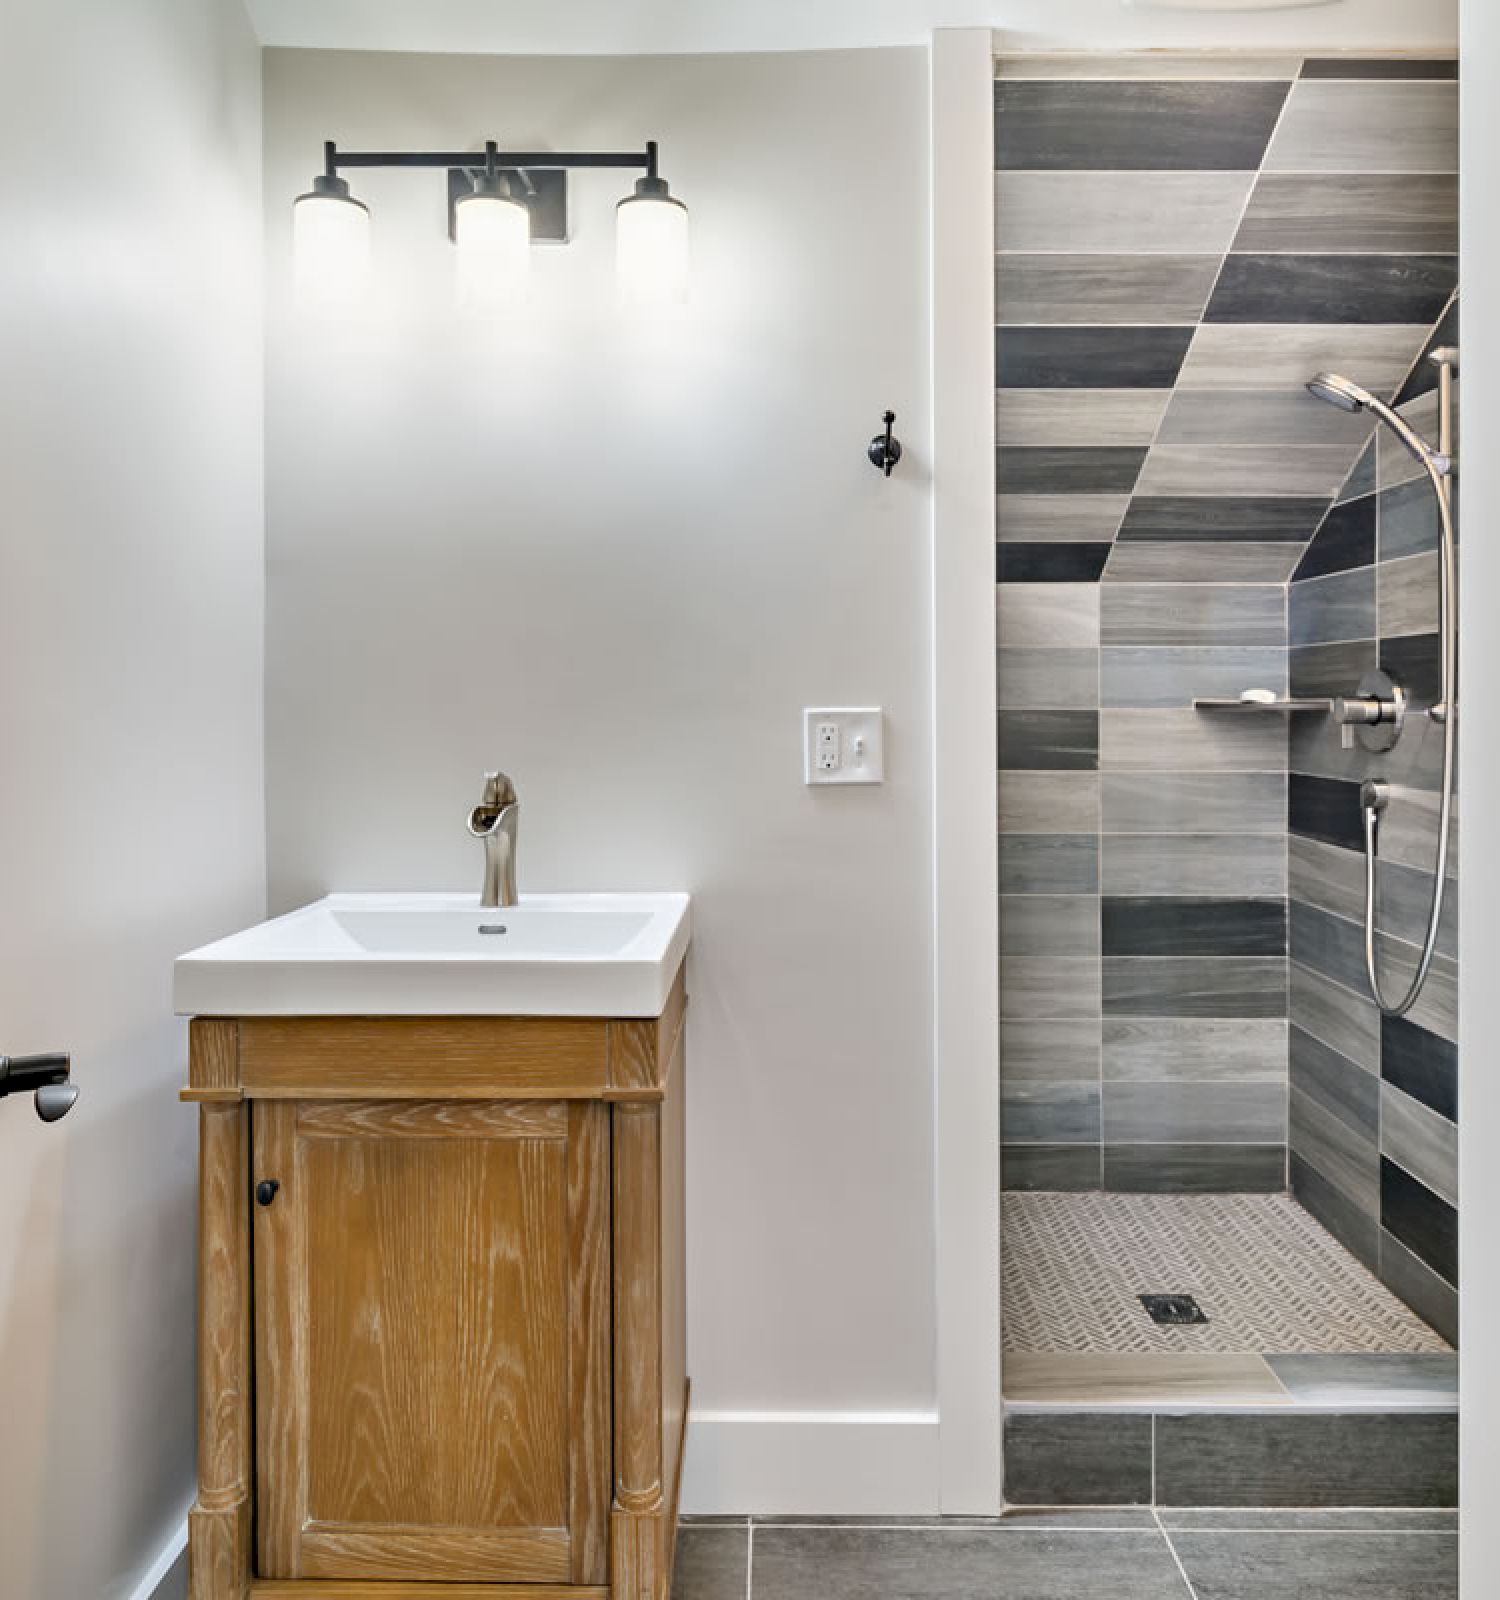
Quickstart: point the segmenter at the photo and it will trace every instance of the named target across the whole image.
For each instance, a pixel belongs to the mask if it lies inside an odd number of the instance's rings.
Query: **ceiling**
[[[472,53],[557,54],[701,53],[861,47],[921,43],[938,26],[994,26],[1009,48],[1395,48],[1451,48],[1456,45],[1458,0],[1332,0],[1316,9],[1209,15],[1143,8],[1142,0],[801,0],[463,0],[246,0],[261,41],[268,46]]]

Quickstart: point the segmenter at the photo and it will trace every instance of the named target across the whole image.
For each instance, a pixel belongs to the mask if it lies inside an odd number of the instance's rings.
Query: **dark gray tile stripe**
[[[996,367],[998,388],[1060,388],[1079,389],[1124,388],[1167,389],[1175,384],[1193,336],[1193,327],[1103,326],[1003,327],[996,330]]]
[[[1361,255],[1240,254],[1228,256],[1203,319],[1210,323],[1301,324],[1430,324],[1440,316],[1458,280],[1456,255]]]

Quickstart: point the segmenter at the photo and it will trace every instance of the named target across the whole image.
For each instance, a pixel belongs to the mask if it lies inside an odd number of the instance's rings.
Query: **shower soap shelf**
[[[1220,713],[1296,713],[1332,714],[1334,703],[1330,698],[1277,698],[1266,692],[1249,691],[1237,698],[1194,698],[1193,710]]]

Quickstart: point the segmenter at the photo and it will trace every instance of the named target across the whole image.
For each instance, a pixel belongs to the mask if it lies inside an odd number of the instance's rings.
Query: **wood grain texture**
[[[198,1505],[206,1511],[231,1510],[249,1496],[251,1467],[250,1260],[249,1249],[249,1115],[245,1107],[215,1105],[200,1108],[199,1263],[199,1482]]]
[[[580,1536],[594,1565],[604,1537],[604,1494],[573,1490],[579,1477],[605,1478],[599,1440],[607,1433],[607,1262],[602,1251],[577,1244],[582,1232],[601,1233],[609,1177],[602,1107],[545,1103],[506,1107],[330,1106],[276,1101],[257,1106],[257,1174],[279,1178],[283,1190],[256,1218],[259,1315],[261,1571],[268,1577],[345,1579],[442,1577],[448,1581],[566,1582],[575,1570],[574,1538]]]
[[[664,1087],[686,1014],[687,999],[685,965],[678,973],[661,1016],[655,1019],[614,1021],[610,1025],[610,1084],[614,1090],[649,1089],[660,1090]]]
[[[245,1089],[257,1097],[462,1099],[590,1097],[608,1087],[608,1023],[589,1019],[508,1017],[246,1018],[241,1024],[241,1069]]]
[[[612,1433],[612,1301],[610,1219],[610,1110],[599,1102],[567,1106],[569,1139],[573,1155],[568,1177],[568,1306],[570,1326],[568,1389],[574,1425],[570,1439],[569,1480],[569,1525],[573,1531],[570,1578],[576,1584],[604,1584],[608,1578],[608,1522],[611,1494]]]
[[[569,1130],[569,1108],[564,1101],[511,1102],[507,1101],[460,1102],[438,1101],[354,1101],[298,1104],[297,1128],[300,1138],[390,1138],[567,1139]]]
[[[194,1089],[209,1090],[237,1089],[239,1084],[238,1023],[232,1019],[198,1017],[191,1021],[189,1031],[189,1083]]]
[[[247,1494],[233,1509],[207,1510],[197,1505],[189,1513],[188,1588],[190,1600],[244,1600],[250,1581],[251,1503]]]
[[[615,1501],[626,1512],[659,1512],[662,1506],[661,1367],[662,1259],[661,1200],[661,1112],[658,1106],[629,1104],[614,1108],[614,1255]]]
[[[608,1588],[593,1586],[514,1584],[461,1584],[417,1582],[305,1581],[259,1580],[252,1583],[248,1592],[253,1600],[610,1600]]]

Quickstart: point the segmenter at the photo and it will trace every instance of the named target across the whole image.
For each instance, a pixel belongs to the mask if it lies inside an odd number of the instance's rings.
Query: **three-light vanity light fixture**
[[[676,305],[686,299],[688,280],[688,212],[658,173],[657,142],[648,142],[643,151],[615,153],[502,152],[494,141],[486,142],[482,156],[472,152],[347,152],[325,142],[325,168],[293,207],[294,272],[297,303],[305,309],[327,312],[344,308],[362,296],[370,277],[370,216],[368,207],[354,196],[341,168],[425,168],[448,169],[449,232],[455,248],[457,298],[460,309],[478,315],[498,315],[514,307],[526,294],[533,234],[533,207],[541,182],[565,210],[567,172],[593,168],[641,169],[643,174],[616,208],[616,267],[622,302],[639,307]],[[559,223],[550,236],[565,239],[565,228]]]

